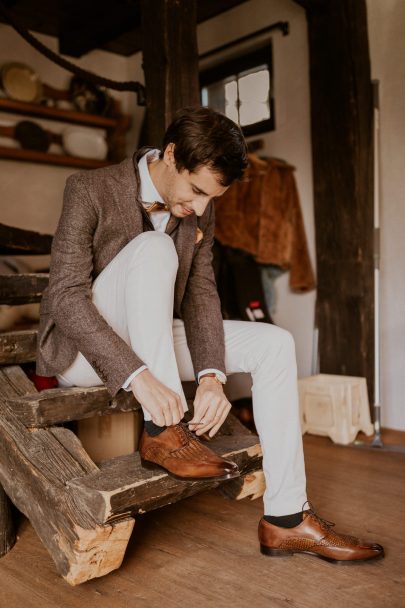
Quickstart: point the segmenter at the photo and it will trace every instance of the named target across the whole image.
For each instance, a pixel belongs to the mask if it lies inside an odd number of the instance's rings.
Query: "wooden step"
[[[206,489],[217,487],[228,482],[208,481],[183,481],[173,478],[162,468],[157,466],[152,469],[142,467],[139,452],[99,463],[99,470],[69,481],[67,485],[74,493],[76,500],[80,500],[83,509],[90,513],[98,523],[104,524],[124,515],[142,513],[167,505]],[[209,443],[209,447],[218,454],[237,463],[243,475],[261,468],[262,455],[258,436],[244,434],[223,436],[212,439]]]
[[[0,255],[40,255],[49,254],[51,250],[51,246],[53,237],[47,234],[43,234],[33,231],[21,229],[6,225],[0,223]]]
[[[25,274],[4,275],[0,275],[0,304],[15,305],[38,302],[41,300],[43,292],[48,285],[49,279],[49,274],[45,273],[23,273]]]
[[[140,409],[140,405],[135,399],[132,393],[121,390],[113,399],[104,386],[84,388],[76,387],[50,389],[21,396],[14,396],[6,400],[9,406],[20,421],[27,427],[45,427],[73,420],[78,420],[119,411],[126,412]]]
[[[12,365],[35,361],[36,355],[37,329],[28,329],[30,330],[13,331],[0,333],[0,365]]]

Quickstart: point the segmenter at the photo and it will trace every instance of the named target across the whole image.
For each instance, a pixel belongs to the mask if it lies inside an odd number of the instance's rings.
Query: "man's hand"
[[[178,424],[183,417],[184,413],[181,401],[180,396],[158,380],[147,368],[134,378],[131,383],[131,388],[135,397],[144,408],[151,414],[152,420],[156,425],[163,426],[169,426]]]
[[[193,418],[189,423],[190,430],[196,430],[196,435],[201,435],[211,429],[208,436],[213,437],[217,432],[225,420],[232,406],[227,399],[223,391],[223,387],[213,378],[208,377],[202,379],[197,389],[196,396],[194,402],[194,414]]]

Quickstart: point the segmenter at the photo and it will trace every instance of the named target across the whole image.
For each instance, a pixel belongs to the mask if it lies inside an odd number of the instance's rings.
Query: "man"
[[[251,372],[254,417],[263,450],[263,468],[267,484],[264,499],[265,514],[259,525],[260,550],[269,555],[285,555],[304,551],[332,561],[359,561],[383,556],[383,547],[333,532],[330,524],[318,516],[307,502],[305,471],[299,415],[294,341],[288,331],[267,324],[222,320],[212,265],[215,199],[223,194],[232,182],[241,178],[247,163],[246,145],[239,127],[226,117],[207,108],[189,108],[179,112],[165,134],[162,151],[146,148],[116,166],[75,174],[68,179],[61,218],[53,241],[49,287],[42,298],[37,363],[37,372],[42,375],[57,375],[61,386],[92,386],[105,384],[113,397],[121,388],[132,391],[144,410],[145,425],[139,449],[145,467],[154,462],[181,479],[229,479],[239,474],[236,464],[216,456],[198,437],[205,432],[214,437],[231,408],[222,388],[228,373]],[[182,421],[187,405],[180,381],[195,379],[198,383],[193,416],[188,425]]]

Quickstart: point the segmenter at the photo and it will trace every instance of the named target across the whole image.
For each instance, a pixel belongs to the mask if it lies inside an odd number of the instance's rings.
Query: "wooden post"
[[[12,513],[12,505],[2,486],[0,486],[0,557],[4,556],[12,548],[16,541],[16,536]]]
[[[143,65],[145,76],[147,103],[147,140],[148,144],[160,147],[164,133],[177,110],[190,105],[200,105],[198,74],[198,57],[196,27],[196,0],[141,0],[143,51]]]
[[[327,373],[364,376],[367,380],[370,397],[373,393],[374,339],[373,210],[372,95],[365,0],[330,0],[324,3],[317,0],[297,0],[307,11],[309,30],[312,139],[318,286],[316,315],[319,334],[320,371]]]

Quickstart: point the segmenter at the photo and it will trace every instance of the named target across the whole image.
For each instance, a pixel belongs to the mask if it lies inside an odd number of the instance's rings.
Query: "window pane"
[[[269,93],[269,71],[264,69],[245,75],[241,75],[239,78],[239,96],[241,101],[256,101],[267,102]]]
[[[225,113],[225,90],[223,81],[220,81],[209,85],[203,89],[202,100],[203,105],[205,105],[220,112]]]
[[[239,106],[240,124],[243,126],[256,123],[270,118],[269,91],[269,73],[267,69],[257,71],[240,77],[238,82],[239,90],[240,108]]]
[[[236,79],[225,83],[225,115],[235,122],[239,124],[238,103],[238,88],[237,84]]]

